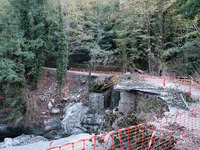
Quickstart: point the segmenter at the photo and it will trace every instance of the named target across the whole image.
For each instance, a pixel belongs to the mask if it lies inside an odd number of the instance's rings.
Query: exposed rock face
[[[121,91],[120,95],[121,99],[118,106],[119,110],[119,113],[122,113],[125,117],[130,111],[134,112],[134,115],[142,122],[148,122],[154,120],[154,119],[153,115],[155,114],[158,118],[163,117],[164,112],[167,111],[167,105],[165,101],[160,99],[157,97],[156,96],[138,92],[136,91]]]
[[[118,106],[119,110],[120,113],[121,111],[124,115],[128,115],[126,114],[130,111],[131,107],[133,109],[135,109],[136,105],[136,100],[135,102],[136,96],[136,95],[130,92],[125,91],[121,91],[120,96],[119,108]]]
[[[70,135],[73,134],[84,133],[85,131],[86,130],[81,127],[81,123],[86,115],[87,111],[88,111],[88,107],[85,106],[81,103],[72,103],[68,105],[64,108],[64,113],[65,113],[63,121],[62,119],[62,124],[66,134]]]
[[[92,110],[98,113],[101,113],[104,109],[104,95],[101,93],[91,93],[89,96],[89,106],[90,110]]]
[[[47,138],[51,139],[56,137],[57,135],[58,137],[62,128],[61,123],[61,119],[60,121],[59,117],[55,117],[53,118],[52,118],[45,122],[45,126],[44,129],[46,133],[44,136],[46,138]]]
[[[93,114],[87,114],[84,118],[82,122],[83,127],[85,127],[88,131],[89,132],[93,131],[97,131],[100,126],[101,126],[104,121],[104,116],[102,114],[98,114],[97,113]]]
[[[119,105],[120,97],[120,92],[116,90],[113,89],[111,92],[111,97],[110,101],[111,99],[110,104],[110,108],[113,109]]]

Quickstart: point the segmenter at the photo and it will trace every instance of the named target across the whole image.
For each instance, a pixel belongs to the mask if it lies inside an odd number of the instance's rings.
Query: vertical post
[[[166,77],[164,76],[163,82],[163,86],[165,86]]]
[[[190,87],[189,94],[191,95],[192,86],[193,82],[193,79],[190,75],[191,80],[190,81]]]
[[[129,150],[129,141],[130,131],[130,127],[128,127],[128,131],[127,140],[128,141],[127,144],[128,142],[127,147]]]
[[[105,135],[107,134],[103,134],[103,150],[105,150]]]
[[[120,150],[122,150],[122,131],[120,129],[120,141],[119,139],[120,143]]]
[[[83,140],[83,150],[85,150],[85,140]]]
[[[152,135],[150,140],[148,144],[148,150],[150,150],[151,145],[154,137],[156,133],[157,128],[155,124],[155,127],[154,127]],[[156,115],[154,115],[152,116],[156,119],[156,123],[157,123],[157,119]]]
[[[94,137],[94,146],[93,150],[95,150],[96,144],[95,146],[96,142],[96,137]]]
[[[112,134],[112,144],[111,149],[114,150],[114,141],[115,143],[114,138],[114,131]]]

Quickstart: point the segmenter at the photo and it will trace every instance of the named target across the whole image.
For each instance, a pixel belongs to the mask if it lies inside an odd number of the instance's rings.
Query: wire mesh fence
[[[129,127],[115,131],[105,133],[101,135],[95,136],[89,139],[83,139],[76,142],[70,143],[65,144],[57,147],[49,148],[49,150],[149,150],[147,149],[154,150],[152,149],[159,150],[173,150],[171,149],[182,150],[191,149],[196,150],[200,149],[200,107],[192,110],[170,116],[153,121],[138,125]]]

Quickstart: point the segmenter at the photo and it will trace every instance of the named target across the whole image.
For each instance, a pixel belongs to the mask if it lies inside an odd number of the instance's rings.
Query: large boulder
[[[104,120],[104,116],[105,115],[96,113],[94,114],[87,114],[84,118],[82,122],[82,126],[87,129],[87,132],[99,132],[99,127],[105,122]]]
[[[89,96],[89,106],[90,110],[92,110],[96,112],[101,113],[104,109],[104,95],[101,93],[91,93]]]
[[[64,111],[64,119],[62,121],[62,125],[64,129],[65,133],[65,134],[69,135],[83,133],[85,132],[85,129],[81,128],[81,123],[86,115],[86,113],[87,113],[89,109],[81,103],[72,103],[68,105],[64,108],[63,113]]]
[[[60,132],[62,128],[61,121],[59,118],[60,117],[54,117],[50,119],[46,121],[45,120],[45,124],[44,122],[45,126],[44,129],[46,133],[44,136],[46,138],[52,139],[58,136],[59,136]]]
[[[127,113],[131,110],[129,109],[134,109],[134,111],[137,104],[135,103],[136,101],[135,102],[136,97],[135,93],[130,92],[126,91],[121,91],[120,95],[119,108],[119,112],[121,112],[125,115],[127,115]]]

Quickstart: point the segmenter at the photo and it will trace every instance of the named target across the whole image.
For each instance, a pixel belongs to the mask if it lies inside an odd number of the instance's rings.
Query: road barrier
[[[165,80],[163,82],[164,87],[166,83],[166,80],[169,80],[179,82],[186,84],[193,84],[191,85],[197,88],[200,88],[200,80],[195,81],[191,76],[189,77],[183,77],[177,76],[174,78],[169,77],[165,76],[151,76],[147,74],[129,73],[131,74],[127,74],[131,76],[132,76],[132,75],[141,77],[142,78],[160,79],[161,79]],[[92,71],[92,73],[104,74],[119,75],[117,76],[123,75],[127,75],[126,73],[118,72],[113,72],[97,71]],[[90,71],[87,69],[83,69],[72,68],[69,70],[73,71],[86,72]]]
[[[102,90],[103,90],[117,84],[117,80],[118,76],[116,76],[112,78],[105,84],[104,85],[101,89]]]
[[[118,130],[106,133],[102,135],[95,136],[89,139],[83,139],[76,142],[69,143],[59,146],[50,148],[47,150],[148,150],[146,149],[154,150],[152,149],[159,150],[183,149],[194,150],[198,150],[200,147],[200,107],[195,109],[170,116],[163,118],[150,122],[133,126]],[[156,132],[154,131],[156,126]]]

